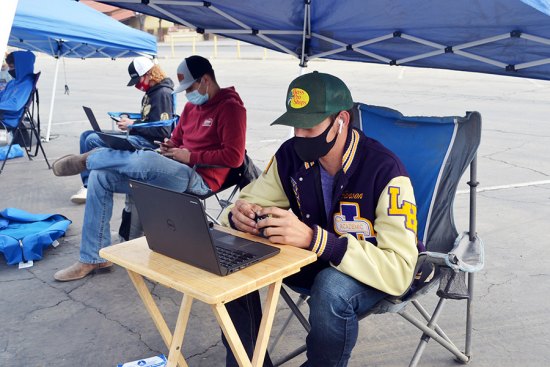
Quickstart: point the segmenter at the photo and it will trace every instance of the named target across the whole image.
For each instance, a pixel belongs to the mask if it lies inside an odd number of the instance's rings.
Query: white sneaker
[[[72,195],[70,199],[71,201],[72,202],[76,204],[82,204],[86,202],[87,192],[87,188],[83,186],[82,186],[76,194]]]

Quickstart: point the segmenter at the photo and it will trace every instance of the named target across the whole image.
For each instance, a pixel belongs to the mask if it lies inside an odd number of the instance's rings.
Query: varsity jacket
[[[162,121],[172,119],[174,114],[172,93],[174,84],[170,78],[165,78],[157,84],[153,86],[147,91],[142,99],[141,110],[142,119],[134,122],[135,127],[141,123]],[[157,127],[137,128],[129,129],[129,133],[142,136],[149,140],[152,144],[155,140],[164,141],[164,138],[169,138],[171,133],[171,126],[163,126]]]
[[[303,222],[312,228],[314,233],[309,249],[317,254],[318,262],[324,262],[361,282],[391,295],[400,295],[407,290],[412,280],[418,254],[416,232],[417,228],[415,200],[411,183],[404,166],[394,154],[378,142],[367,137],[360,130],[350,129],[347,137],[341,169],[335,176],[330,215],[326,215],[321,185],[319,162],[302,162],[294,151],[292,139],[282,144],[261,176],[242,190],[240,198],[264,207],[272,206],[291,210]],[[229,225],[228,208],[223,218],[223,224]]]

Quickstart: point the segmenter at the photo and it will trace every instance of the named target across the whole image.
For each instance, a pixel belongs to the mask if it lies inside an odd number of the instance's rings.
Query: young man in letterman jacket
[[[224,224],[247,233],[266,236],[273,243],[299,247],[317,253],[318,260],[285,280],[286,284],[309,291],[309,301],[311,330],[307,337],[307,360],[302,366],[343,366],[347,364],[358,335],[358,316],[365,314],[379,301],[388,295],[400,295],[406,291],[412,279],[417,257],[416,208],[412,185],[404,166],[396,156],[382,145],[351,126],[350,113],[353,103],[350,91],[340,79],[328,74],[314,72],[298,77],[289,85],[286,102],[287,111],[272,124],[293,126],[295,136],[282,144],[260,178],[243,189],[235,205],[225,212]],[[256,292],[226,304],[248,354],[252,354],[261,318],[260,295]],[[237,366],[235,360],[224,338],[227,349],[227,366]],[[268,355],[263,366],[272,366]],[[259,222],[254,219],[265,216]]]

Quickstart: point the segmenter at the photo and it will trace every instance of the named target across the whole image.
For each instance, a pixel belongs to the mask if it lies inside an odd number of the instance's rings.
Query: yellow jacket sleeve
[[[377,245],[365,240],[359,240],[348,234],[344,235],[348,241],[347,249],[337,269],[368,285],[392,295],[401,295],[407,290],[411,282],[418,255],[416,244],[416,206],[412,186],[408,177],[399,176],[391,180],[380,195],[376,209],[376,218],[374,224]]]

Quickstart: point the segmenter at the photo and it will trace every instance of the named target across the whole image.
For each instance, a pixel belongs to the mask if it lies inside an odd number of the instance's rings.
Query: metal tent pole
[[[49,115],[48,120],[47,131],[45,139],[46,142],[49,142],[50,138],[53,113],[55,97],[55,95],[57,83],[59,64],[59,57],[57,57],[56,66],[54,76],[53,86],[52,91],[52,95],[50,105]]]

